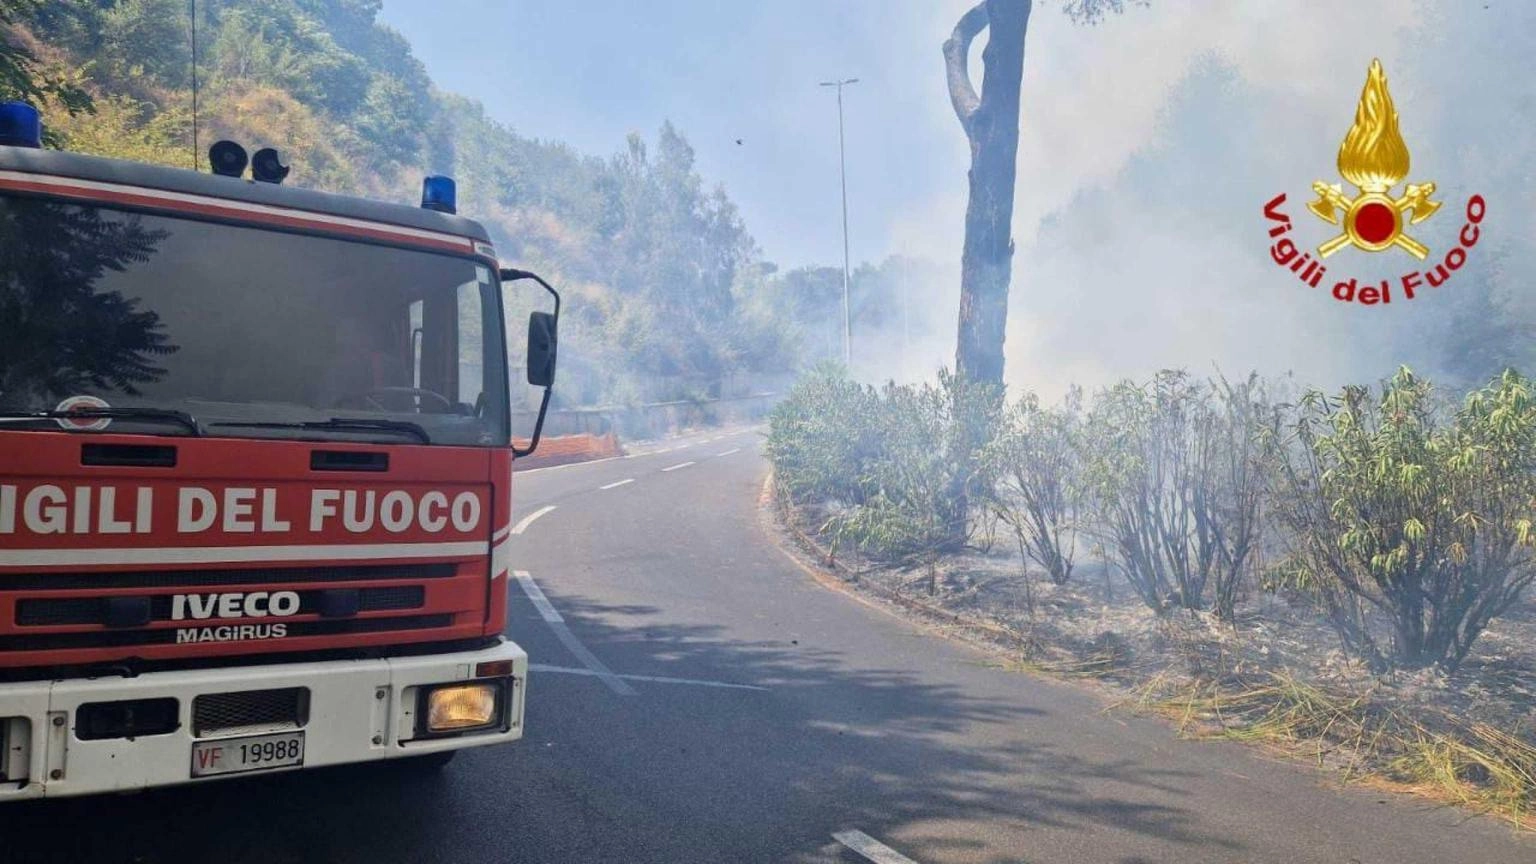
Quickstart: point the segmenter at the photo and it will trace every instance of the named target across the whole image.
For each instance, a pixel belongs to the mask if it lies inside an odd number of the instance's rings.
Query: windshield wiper
[[[105,408],[77,408],[79,409],[26,412],[16,411],[0,411],[0,423],[42,420],[81,419],[110,419],[136,421],[172,423],[185,428],[191,436],[203,436],[203,428],[193,416],[186,412],[165,409]]]
[[[430,444],[433,440],[423,427],[413,422],[386,419],[332,418],[324,421],[282,422],[216,422],[208,424],[209,428],[222,427],[243,428],[327,430],[370,432],[390,432],[408,435],[415,438],[424,444]]]

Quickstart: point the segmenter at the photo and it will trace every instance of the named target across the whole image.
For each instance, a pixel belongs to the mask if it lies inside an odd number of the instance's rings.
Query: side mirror
[[[530,313],[528,323],[526,377],[528,384],[541,387],[552,387],[554,380],[557,356],[557,319],[554,314],[537,311]]]
[[[504,284],[526,279],[534,281],[553,298],[554,313],[532,312],[529,317],[526,365],[526,382],[544,390],[531,439],[527,448],[512,447],[513,456],[519,458],[532,454],[538,446],[550,402],[556,366],[558,317],[560,310],[560,297],[558,292],[542,278],[532,272],[518,269],[504,268],[498,274]]]

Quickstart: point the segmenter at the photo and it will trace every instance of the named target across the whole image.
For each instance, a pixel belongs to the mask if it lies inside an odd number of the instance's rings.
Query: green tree
[[[842,362],[841,294],[842,290],[842,270],[837,267],[802,267],[785,272],[775,282],[773,288],[783,313],[800,337],[803,365],[808,367],[820,362]]]
[[[120,0],[99,8],[99,50],[91,56],[99,58],[120,78],[147,75],[161,85],[177,88],[188,85],[190,74],[190,33],[189,8],[185,0]]]
[[[39,68],[36,56],[22,43],[17,27],[40,12],[42,5],[38,0],[0,0],[0,100],[19,100],[37,104],[53,100],[71,116],[92,111],[92,101],[89,95],[76,84],[57,75],[46,74]],[[45,131],[45,140],[54,147],[59,144],[57,137]]]

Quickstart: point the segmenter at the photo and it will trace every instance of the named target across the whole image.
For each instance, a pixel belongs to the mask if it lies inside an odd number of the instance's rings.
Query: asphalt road
[[[987,657],[815,583],[785,554],[763,523],[759,502],[765,470],[756,433],[739,431],[684,439],[626,458],[526,473],[516,483],[518,513],[537,516],[523,526],[513,555],[529,579],[513,583],[509,632],[533,658],[525,740],[513,746],[465,752],[440,776],[415,777],[372,766],[219,783],[129,796],[27,804],[0,809],[0,862],[41,860],[167,862],[871,862],[1351,862],[1393,864],[1536,861],[1536,844],[1502,824],[1408,798],[1337,785],[1321,773],[1231,745],[1183,742],[1159,721],[1126,717],[1085,691],[998,668]]]

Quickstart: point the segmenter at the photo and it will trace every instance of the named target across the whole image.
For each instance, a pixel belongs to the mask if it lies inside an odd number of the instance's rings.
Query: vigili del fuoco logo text
[[[1346,195],[1342,184],[1317,181],[1311,185],[1318,198],[1306,206],[1319,220],[1337,228],[1339,232],[1316,247],[1316,256],[1299,248],[1291,235],[1293,224],[1282,208],[1287,198],[1283,192],[1264,204],[1264,216],[1270,221],[1271,259],[1310,287],[1322,287],[1329,267],[1322,262],[1348,246],[1367,253],[1403,252],[1421,261],[1435,260],[1433,267],[1411,270],[1394,279],[1363,279],[1353,276],[1332,283],[1332,295],[1336,300],[1371,305],[1413,300],[1424,288],[1439,289],[1467,262],[1469,251],[1477,244],[1486,208],[1484,197],[1474,194],[1466,202],[1458,243],[1441,255],[1413,237],[1410,229],[1434,216],[1444,202],[1434,201],[1435,182],[1406,183],[1401,194],[1394,197],[1392,189],[1410,175],[1410,158],[1380,60],[1372,60],[1352,125],[1339,148],[1337,163],[1339,174],[1357,189],[1358,195]]]

